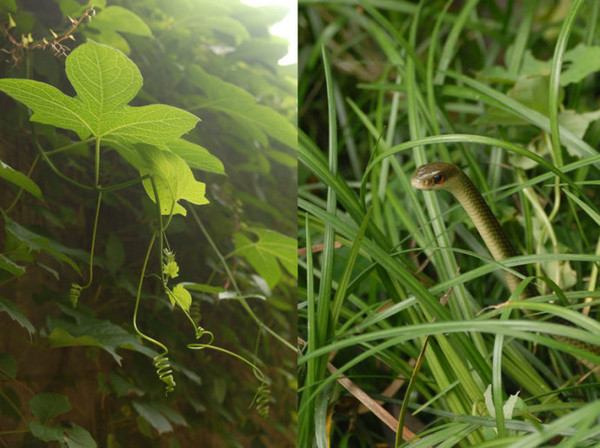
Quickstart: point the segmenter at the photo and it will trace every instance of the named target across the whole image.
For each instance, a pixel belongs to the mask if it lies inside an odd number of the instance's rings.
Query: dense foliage
[[[0,215],[0,326],[0,439],[8,446],[43,446],[52,441],[68,447],[119,446],[289,446],[295,444],[296,359],[295,342],[296,245],[294,213],[296,201],[296,68],[277,65],[288,45],[267,30],[287,12],[284,6],[252,8],[236,0],[144,0],[79,2],[63,0],[33,6],[28,2],[0,0],[3,58],[0,68]]]
[[[600,414],[598,376],[600,329],[598,322],[599,201],[598,197],[600,126],[600,4],[596,1],[400,1],[325,2],[305,0],[299,3],[299,106],[300,110],[299,167],[300,246],[309,248],[299,262],[299,335],[306,343],[300,360],[299,446],[399,446],[411,439],[411,446],[549,446],[562,440],[565,446],[597,446]],[[483,193],[521,255],[499,264],[491,258],[462,208],[445,192],[421,192],[411,188],[411,178],[418,165],[437,160],[460,164]],[[517,302],[503,283],[501,269],[524,265],[540,296]],[[510,300],[500,309],[487,308]]]

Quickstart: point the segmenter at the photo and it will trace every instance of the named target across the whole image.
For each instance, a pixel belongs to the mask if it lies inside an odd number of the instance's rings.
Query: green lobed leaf
[[[247,230],[251,231],[259,237],[260,247],[265,251],[272,253],[281,263],[288,272],[295,277],[297,276],[297,251],[298,245],[297,240],[272,230],[252,227],[249,227]]]
[[[39,419],[41,423],[45,423],[54,418],[72,409],[68,399],[65,395],[56,393],[49,393],[43,392],[32,397],[29,402],[29,409],[34,416]]]
[[[172,291],[167,291],[168,295],[173,306],[176,304],[186,311],[189,311],[192,302],[192,298],[190,293],[186,290],[183,284],[179,284],[174,287]]]
[[[42,193],[40,189],[37,184],[24,174],[12,168],[0,160],[0,177],[24,190],[28,192],[37,198],[43,201]]]
[[[9,316],[21,326],[28,331],[29,334],[32,335],[36,332],[35,328],[29,320],[13,302],[2,297],[0,297],[0,311],[6,312]]]
[[[136,95],[142,84],[142,77],[136,65],[121,52],[108,46],[89,41],[75,49],[66,59],[66,73],[77,93],[75,98],[67,96],[54,87],[37,81],[22,79],[0,79],[0,90],[34,110],[30,120],[75,131],[82,140],[90,136],[111,141],[130,143],[144,143],[159,147],[189,131],[195,126],[199,119],[188,112],[174,107],[163,105],[153,105],[138,107],[125,106]]]
[[[263,277],[271,289],[279,282],[281,275],[281,270],[276,258],[268,251],[262,249],[259,242],[254,242],[241,233],[234,233],[236,253],[245,258],[255,271],[262,277]]]
[[[260,276],[264,278],[271,289],[277,284],[281,276],[281,272],[278,261],[280,262],[289,273],[295,277],[297,274],[296,264],[297,240],[286,236],[272,230],[256,228],[248,228],[248,230],[257,235],[258,239],[256,243],[241,233],[234,234],[236,253],[244,257],[257,272]]]
[[[162,213],[168,215],[173,209],[173,213],[186,215],[186,209],[176,203],[182,199],[197,205],[207,204],[209,202],[205,196],[205,183],[196,181],[189,166],[182,158],[175,154],[167,151],[162,151],[151,146],[137,147],[141,159],[138,167],[142,176],[148,174],[153,175],[158,194]],[[151,182],[148,178],[143,184],[149,197],[155,202],[155,196]]]

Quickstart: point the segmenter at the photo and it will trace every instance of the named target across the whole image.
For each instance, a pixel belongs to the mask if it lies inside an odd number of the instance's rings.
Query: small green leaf
[[[171,278],[175,278],[178,277],[179,268],[178,264],[174,261],[170,261],[165,265],[163,265],[163,273]]]
[[[193,173],[187,163],[177,155],[168,151],[162,151],[151,146],[145,146],[139,149],[141,155],[143,155],[144,165],[138,167],[142,176],[148,174],[154,176],[162,213],[168,215],[173,209],[173,213],[186,215],[186,210],[176,202],[183,200],[199,205],[208,203],[205,194],[205,184],[195,180]],[[143,183],[145,189],[150,198],[155,202],[155,197],[151,182],[148,178]]]
[[[33,415],[39,419],[41,423],[45,423],[54,418],[72,409],[67,397],[64,395],[56,393],[43,393],[40,393],[32,397],[29,402],[29,408]]]
[[[24,174],[20,172],[15,170],[8,165],[1,161],[0,162],[0,178],[2,178],[9,182],[10,182],[28,192],[37,198],[43,201],[42,193],[40,189],[37,184]]]
[[[25,329],[29,332],[30,336],[36,332],[35,328],[28,319],[13,302],[2,297],[0,297],[0,310],[5,312],[15,321]]]
[[[167,290],[168,295],[173,306],[176,304],[186,311],[189,311],[192,301],[190,293],[186,290],[182,284],[178,284],[180,285],[175,286],[172,291]]]

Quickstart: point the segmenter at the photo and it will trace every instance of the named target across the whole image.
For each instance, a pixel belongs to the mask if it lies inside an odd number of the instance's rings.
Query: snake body
[[[483,197],[468,176],[457,165],[441,162],[435,162],[418,167],[412,179],[413,187],[423,190],[445,190],[449,192],[456,198],[467,213],[487,246],[494,259],[500,261],[517,255],[516,251]],[[522,279],[507,271],[502,271],[511,293],[515,290]],[[537,295],[536,290],[529,284],[519,298],[533,297]],[[526,277],[524,270],[520,266],[515,269]]]
[[[434,162],[419,167],[412,178],[413,187],[423,190],[445,190],[451,193],[460,203],[471,219],[495,260],[500,261],[517,255],[517,253],[501,226],[477,188],[465,173],[457,165],[441,162]],[[556,336],[554,337],[597,354],[600,354],[599,348],[573,339]],[[523,279],[507,271],[502,272],[512,294]],[[522,299],[539,295],[530,282],[518,298]],[[570,324],[565,321],[556,317],[551,320],[564,324]],[[520,274],[527,276],[520,266],[515,268]],[[582,360],[583,364],[594,369],[595,365]]]

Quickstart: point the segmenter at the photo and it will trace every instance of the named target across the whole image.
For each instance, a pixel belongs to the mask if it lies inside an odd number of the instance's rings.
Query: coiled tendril
[[[72,283],[69,292],[69,298],[71,303],[73,307],[76,307],[77,303],[82,291],[85,287],[76,283]]]
[[[270,384],[265,380],[263,378],[263,381],[259,387],[250,406],[254,403],[259,414],[264,419],[268,418],[271,399],[272,396]]]
[[[168,354],[168,349],[162,353],[156,356],[153,360],[156,368],[156,372],[159,378],[166,386],[166,394],[173,392],[176,385],[172,373],[173,372],[167,356]]]

